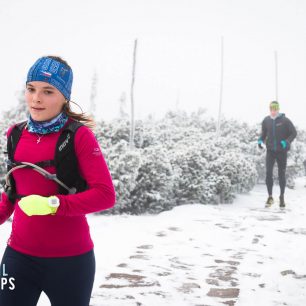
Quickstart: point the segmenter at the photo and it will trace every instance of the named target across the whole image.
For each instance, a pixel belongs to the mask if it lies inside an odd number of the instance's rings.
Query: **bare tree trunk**
[[[276,50],[275,52],[275,96],[277,102],[278,100],[278,55]]]
[[[176,103],[176,108],[175,106],[177,112],[179,110],[180,96],[180,91],[178,88],[177,92]]]
[[[222,105],[223,95],[223,78],[224,70],[223,66],[224,62],[224,40],[222,35],[221,40],[221,72],[220,85],[220,89],[219,106],[218,118],[217,129],[217,137],[221,136],[220,135],[221,116]]]
[[[97,73],[95,70],[92,79],[91,89],[90,100],[90,106],[89,111],[91,115],[94,119],[95,116],[96,110],[96,105],[95,101],[96,101],[97,90],[97,86],[98,78]]]
[[[126,93],[124,92],[123,91],[119,100],[120,104],[119,109],[119,118],[123,119],[127,119],[128,118],[128,114],[126,112]]]
[[[137,42],[137,40],[136,38],[134,43],[133,62],[132,78],[131,87],[131,94],[130,92],[131,98],[131,118],[130,137],[130,149],[133,149],[134,147],[134,141],[135,123],[135,119],[134,108],[135,110],[134,103],[134,87],[135,79],[136,61]]]

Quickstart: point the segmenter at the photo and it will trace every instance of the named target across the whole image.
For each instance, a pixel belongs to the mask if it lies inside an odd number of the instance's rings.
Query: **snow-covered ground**
[[[280,211],[277,203],[270,209],[263,208],[266,197],[265,185],[257,185],[249,194],[239,195],[233,205],[184,205],[154,216],[88,216],[95,247],[97,270],[91,305],[95,306],[130,305],[171,305],[175,306],[200,305],[270,306],[279,305],[301,306],[306,304],[306,197],[305,178],[297,180],[296,190],[287,190],[286,197],[289,207],[284,211]],[[2,255],[10,230],[11,223],[7,222],[0,227],[0,255]],[[42,295],[38,306],[51,306],[46,296]]]

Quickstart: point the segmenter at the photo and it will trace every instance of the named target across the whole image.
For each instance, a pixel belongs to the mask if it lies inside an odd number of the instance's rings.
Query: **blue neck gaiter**
[[[42,134],[47,134],[57,132],[65,125],[68,120],[68,116],[65,112],[61,112],[58,116],[49,121],[37,121],[33,120],[30,115],[27,124],[28,131],[33,133]]]

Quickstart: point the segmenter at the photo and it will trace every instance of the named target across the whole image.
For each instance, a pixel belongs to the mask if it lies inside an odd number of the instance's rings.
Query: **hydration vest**
[[[76,121],[72,121],[63,128],[57,141],[54,160],[49,160],[41,161],[34,164],[42,168],[52,166],[56,167],[56,178],[61,181],[67,186],[69,187],[70,191],[67,190],[58,183],[58,193],[63,194],[76,193],[84,191],[88,188],[86,181],[81,176],[79,172],[77,159],[74,148],[74,139],[77,129],[84,125],[81,123]],[[23,130],[28,122],[24,121],[15,125],[8,136],[7,143],[7,152],[8,156],[7,165],[7,171],[9,171],[13,168],[21,164],[14,160],[14,155]],[[22,198],[23,196],[16,193],[16,186],[15,181],[12,175],[9,176],[10,187],[6,185],[4,187],[10,201],[14,203],[16,199]],[[27,168],[32,168],[31,166],[27,166]],[[51,179],[53,177],[47,177]]]

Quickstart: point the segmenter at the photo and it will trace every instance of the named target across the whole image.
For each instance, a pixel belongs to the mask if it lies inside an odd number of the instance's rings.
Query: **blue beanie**
[[[48,57],[43,57],[38,59],[30,69],[28,73],[27,78],[26,84],[33,81],[39,81],[46,82],[50,84],[59,90],[68,101],[70,100],[73,77],[72,69],[66,65],[52,58]]]

